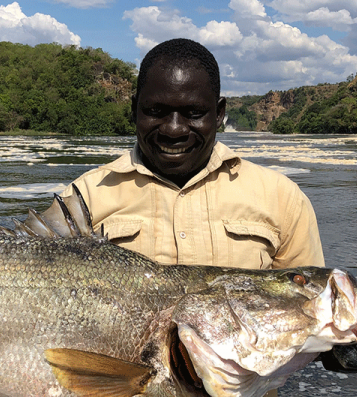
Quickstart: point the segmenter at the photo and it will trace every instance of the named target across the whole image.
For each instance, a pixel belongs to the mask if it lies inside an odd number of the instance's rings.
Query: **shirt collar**
[[[137,143],[135,143],[133,150],[126,152],[119,158],[112,162],[102,166],[101,168],[104,169],[119,173],[129,173],[135,171],[141,174],[154,177],[171,185],[177,186],[159,175],[155,174],[144,165],[141,158],[139,148]],[[217,170],[225,161],[230,169],[240,164],[240,158],[234,151],[222,143],[220,142],[216,142],[209,161],[205,168],[203,169],[188,182],[185,187],[191,186],[204,178],[209,174]]]

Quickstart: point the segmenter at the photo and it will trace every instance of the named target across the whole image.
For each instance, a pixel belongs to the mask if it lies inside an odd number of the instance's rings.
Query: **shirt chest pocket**
[[[107,235],[109,240],[115,244],[119,245],[125,248],[140,252],[141,246],[139,235],[142,227],[142,220],[117,217],[113,218],[106,219],[102,222],[104,229],[104,234]]]
[[[241,220],[226,220],[222,220],[226,236],[228,255],[228,266],[235,267],[258,269],[268,269],[272,267],[273,259],[280,246],[280,234],[278,229],[271,226],[271,225],[260,222],[256,222]]]

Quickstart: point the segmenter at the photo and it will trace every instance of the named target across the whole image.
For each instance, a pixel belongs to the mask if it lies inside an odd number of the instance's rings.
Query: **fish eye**
[[[308,282],[306,278],[301,274],[297,273],[290,273],[289,276],[290,280],[296,284],[302,286],[304,286]]]

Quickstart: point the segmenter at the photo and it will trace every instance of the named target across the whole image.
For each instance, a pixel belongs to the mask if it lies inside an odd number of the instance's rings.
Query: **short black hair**
[[[196,66],[204,68],[208,73],[212,88],[218,102],[220,95],[220,74],[218,65],[216,60],[212,53],[204,46],[192,40],[181,38],[177,38],[166,41],[159,44],[149,51],[141,62],[139,74],[138,76],[136,97],[138,98],[141,91],[146,82],[148,71],[155,64],[164,60],[166,65],[165,66],[179,65],[180,66],[191,66],[193,61],[197,62]]]

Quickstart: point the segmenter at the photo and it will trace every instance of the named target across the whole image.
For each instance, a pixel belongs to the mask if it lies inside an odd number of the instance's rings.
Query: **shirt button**
[[[185,192],[181,191],[179,195],[182,197],[186,196],[185,195]]]
[[[180,232],[180,234],[179,234],[182,239],[185,239],[186,237],[186,233],[184,232]]]

